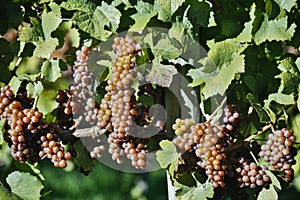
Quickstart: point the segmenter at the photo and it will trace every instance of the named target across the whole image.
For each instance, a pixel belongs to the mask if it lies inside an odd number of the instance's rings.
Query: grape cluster
[[[266,167],[264,166],[258,166],[256,163],[246,159],[244,157],[240,157],[236,160],[238,161],[238,165],[235,170],[236,174],[237,174],[236,179],[240,187],[246,187],[255,188],[258,186],[262,187],[263,186],[267,186],[270,182],[271,180],[269,176],[265,173]]]
[[[135,55],[141,53],[141,48],[134,40],[129,37],[124,38],[122,37],[116,37],[114,40],[113,49],[117,57],[114,62],[112,69],[112,74],[105,87],[106,93],[102,99],[97,115],[98,123],[98,127],[103,130],[107,131],[108,135],[108,144],[109,142],[108,152],[112,155],[112,159],[119,163],[123,163],[124,156],[131,160],[132,165],[136,168],[145,168],[145,160],[146,148],[144,139],[133,136],[132,132],[137,133],[138,125],[134,129],[133,126],[138,120],[139,116],[139,107],[133,95],[134,91],[131,87],[133,83],[133,79],[135,78],[137,73],[134,68],[136,64],[136,60]],[[93,157],[101,157],[101,153],[104,149],[104,147],[100,146],[94,148],[90,155]]]
[[[296,162],[294,158],[297,154],[297,150],[293,146],[293,144],[296,140],[296,138],[293,131],[285,128],[281,130],[277,130],[272,133],[269,134],[267,142],[261,146],[261,151],[259,152],[259,156],[265,160],[265,161],[270,163],[269,169],[272,170],[280,170],[284,172],[283,177],[287,182],[291,182],[293,180],[294,174],[292,167]]]
[[[60,130],[58,126],[56,124],[52,123],[50,124],[45,124],[44,127],[44,134],[40,136],[40,138],[39,142],[42,148],[39,152],[39,156],[42,158],[46,157],[51,160],[55,167],[65,168],[67,164],[67,162],[66,161],[71,159],[71,153],[65,151],[64,147],[61,146],[60,140],[58,136],[59,133],[60,135]]]
[[[2,103],[1,104],[0,115],[1,119],[5,119],[6,121],[5,129],[8,136],[8,142],[10,146],[11,150],[11,154],[14,159],[22,163],[28,162],[32,163],[36,162],[39,158],[39,152],[45,151],[49,152],[44,144],[44,139],[47,135],[49,129],[49,125],[45,122],[42,121],[43,115],[42,113],[33,108],[28,108],[28,106],[32,104],[30,99],[24,100],[26,95],[21,87],[21,95],[19,91],[15,97],[13,93],[9,86],[3,86],[0,90],[1,90],[0,99]],[[67,157],[63,159],[70,159],[71,157],[69,153],[64,151],[64,149],[61,149],[61,152]],[[58,127],[53,133],[54,135],[60,131]],[[54,165],[57,167],[67,167],[61,163],[60,165]],[[56,146],[60,145],[58,137],[56,140]],[[21,96],[25,103],[18,101]]]
[[[205,134],[201,138],[198,144],[195,153],[198,158],[202,159],[197,163],[201,168],[205,169],[205,172],[209,179],[213,181],[213,186],[216,188],[225,186],[224,178],[225,174],[226,166],[225,161],[224,163],[226,157],[225,150],[224,146],[219,142],[219,138],[223,135],[221,127],[212,125],[209,121],[201,124],[201,128]]]
[[[57,111],[57,122],[59,126],[60,126],[62,130],[69,130],[74,124],[74,122],[72,110],[72,101],[70,100],[72,97],[69,90],[58,90],[56,98],[56,102],[60,103],[59,104]]]

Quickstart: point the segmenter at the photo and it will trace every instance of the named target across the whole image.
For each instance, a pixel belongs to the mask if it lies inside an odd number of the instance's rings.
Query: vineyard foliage
[[[222,0],[106,0],[102,1],[90,0],[2,0],[0,10],[0,86],[9,85],[11,91],[16,97],[10,97],[5,91],[1,93],[11,101],[19,98],[20,91],[25,92],[29,99],[27,108],[35,109],[42,113],[42,119],[38,122],[44,132],[44,141],[52,141],[65,154],[63,162],[54,162],[54,166],[65,167],[66,163],[77,166],[85,175],[91,171],[97,160],[91,157],[88,149],[79,138],[82,133],[75,130],[76,120],[69,125],[64,124],[60,109],[67,101],[57,99],[58,90],[65,91],[64,95],[71,96],[66,92],[70,87],[69,81],[78,64],[78,50],[82,50],[82,57],[87,56],[87,64],[98,84],[94,100],[99,104],[108,98],[105,93],[114,95],[114,89],[105,89],[117,74],[113,60],[129,59],[129,63],[134,64],[132,91],[136,103],[146,105],[141,109],[145,109],[155,104],[161,104],[166,110],[166,124],[159,128],[159,133],[148,140],[143,138],[136,144],[131,141],[123,144],[131,150],[132,145],[141,145],[135,149],[140,160],[127,153],[136,168],[144,168],[144,152],[154,152],[161,167],[166,169],[170,175],[178,199],[238,199],[239,192],[234,194],[225,187],[222,191],[223,182],[213,183],[196,165],[198,159],[180,151],[175,142],[178,127],[174,127],[176,118],[195,120],[195,124],[189,121],[181,121],[190,131],[198,123],[211,122],[213,128],[222,129],[213,123],[218,123],[221,116],[226,116],[225,104],[235,104],[234,109],[227,112],[237,112],[239,122],[234,129],[238,134],[236,146],[230,147],[233,142],[229,140],[227,146],[233,151],[243,145],[254,158],[255,165],[265,165],[267,161],[257,155],[259,151],[252,149],[252,143],[262,146],[274,130],[293,130],[291,151],[299,150],[300,134],[300,59],[299,55],[300,39],[300,2],[293,0]],[[47,182],[39,170],[39,162],[20,164],[15,157],[24,163],[19,154],[13,154],[15,160],[10,156],[12,145],[7,130],[7,123],[12,126],[7,117],[0,113],[1,122],[0,137],[0,199],[40,199],[47,195],[42,183]],[[299,190],[300,170],[299,151],[292,166],[293,175],[291,181],[286,181],[279,168],[265,170],[267,186],[243,190],[249,199],[278,199],[278,194],[290,187],[294,187]],[[117,40],[125,34],[133,38],[135,42],[127,40],[129,48],[135,48],[129,55],[112,46],[113,40],[116,45],[123,43]],[[47,134],[55,122],[61,127],[63,136],[58,140]],[[100,55],[86,55],[85,48],[104,53]],[[200,147],[193,143],[193,147],[184,149],[191,152]],[[148,83],[150,90],[139,86],[143,81]],[[119,157],[122,153],[113,154],[117,162],[123,162]],[[108,136],[115,139],[122,136],[117,134]],[[227,133],[232,131],[226,125],[231,123],[225,122]],[[231,160],[237,156],[232,153]],[[204,130],[211,125],[205,124]]]

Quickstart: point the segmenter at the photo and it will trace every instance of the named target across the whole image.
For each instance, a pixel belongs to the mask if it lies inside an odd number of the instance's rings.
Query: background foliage
[[[162,86],[170,86],[173,74],[179,71],[190,81],[189,86],[194,88],[198,96],[202,113],[198,120],[205,121],[205,117],[212,113],[216,105],[212,105],[219,96],[226,95],[229,103],[237,104],[244,118],[241,131],[245,137],[255,133],[267,124],[272,123],[277,128],[287,127],[294,129],[296,135],[300,138],[300,69],[299,50],[300,40],[299,36],[300,18],[299,2],[295,0],[253,0],[249,1],[237,0],[202,0],[159,0],[155,1],[129,0],[108,0],[104,1],[88,0],[2,0],[0,11],[0,78],[1,84],[10,84],[16,92],[22,80],[29,80],[27,90],[31,96],[40,96],[37,107],[45,114],[49,113],[58,106],[55,101],[56,91],[68,87],[66,71],[68,65],[74,65],[75,51],[83,44],[94,46],[123,31],[140,32],[146,27],[160,27],[169,29],[168,35],[157,43],[153,41],[156,33],[147,32],[142,41],[151,50],[144,60],[152,61],[153,67],[148,72],[147,81]],[[43,194],[50,190],[54,191],[42,198],[65,199],[89,193],[91,199],[101,198],[106,199],[112,189],[111,177],[116,177],[113,192],[121,191],[112,198],[133,198],[135,194],[128,196],[127,191],[135,191],[137,175],[119,173],[97,164],[90,176],[84,177],[78,174],[57,169],[49,169],[44,161],[37,166],[24,166],[11,160],[7,147],[0,132],[1,155],[0,159],[1,169],[1,195],[7,195],[16,199],[25,194],[18,194],[6,178],[9,173],[16,170],[31,173],[44,183]],[[192,38],[207,50],[208,54],[196,60],[194,65],[186,64],[174,64],[168,61],[190,53],[190,43],[186,36]],[[148,198],[166,199],[164,173],[160,171],[147,175],[149,182]],[[279,198],[296,199],[299,195],[300,168],[298,162],[294,168],[296,176],[290,188],[284,192],[279,192]],[[166,93],[166,107],[169,114],[167,131],[171,133],[170,127],[177,115],[170,113],[171,97]],[[73,191],[75,180],[85,181],[86,188]],[[248,109],[251,105],[255,110],[248,115]],[[3,185],[9,188],[8,183],[14,193],[10,193]],[[300,153],[295,160],[299,161]],[[163,192],[162,198],[158,191]],[[50,176],[52,173],[60,176]],[[35,188],[40,188],[38,182]],[[67,184],[71,188],[64,188]],[[33,196],[28,199],[37,199]]]

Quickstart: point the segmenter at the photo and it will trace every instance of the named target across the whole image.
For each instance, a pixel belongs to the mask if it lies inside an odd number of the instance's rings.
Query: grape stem
[[[36,96],[34,100],[34,102],[32,108],[33,109],[35,109],[36,108],[39,97],[40,96]]]
[[[273,125],[271,124],[267,124],[269,125],[264,126],[261,131],[259,131],[255,134],[250,136],[243,141],[247,142],[251,142],[250,141],[258,136],[267,130],[271,128],[273,131]]]

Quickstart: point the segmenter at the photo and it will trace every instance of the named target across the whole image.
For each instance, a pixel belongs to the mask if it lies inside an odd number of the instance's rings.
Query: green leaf
[[[167,168],[169,164],[173,163],[177,161],[178,161],[178,153],[177,153],[175,145],[170,141],[168,140],[162,140],[159,144],[162,149],[162,150],[156,152],[157,160],[162,168]]]
[[[151,48],[152,52],[155,57],[159,58],[159,57],[164,59],[169,60],[176,58],[181,55],[182,51],[173,45],[170,39],[160,39],[155,46]]]
[[[42,15],[42,27],[44,35],[44,37],[46,41],[50,39],[51,39],[51,33],[59,27],[59,25],[62,21],[62,19],[53,12],[48,12],[48,14],[45,10]]]
[[[207,200],[207,198],[213,198],[214,194],[214,189],[212,185],[213,184],[208,181],[205,182],[207,183],[202,184],[198,182],[197,183],[197,187],[186,187],[184,186],[179,189],[181,190],[177,190],[176,193],[176,199],[181,200]]]
[[[245,23],[244,26],[244,28],[241,33],[237,36],[236,40],[239,42],[251,42],[252,36],[252,32],[253,24],[255,17],[255,13],[254,15],[256,7],[255,4],[253,4],[250,9],[249,16],[250,14],[250,21]]]
[[[282,72],[282,73],[274,77],[276,78],[280,78],[281,80],[280,86],[278,90],[279,93],[288,94],[295,93],[297,90],[298,85],[299,81],[299,77],[298,79],[294,74],[287,72]]]
[[[157,84],[163,87],[170,87],[171,83],[172,83],[173,75],[175,75],[177,73],[177,69],[172,65],[164,65],[159,62],[160,61],[154,60],[152,64],[154,64],[153,65],[149,73],[146,77],[146,81],[147,81],[153,84]]]
[[[5,179],[11,188],[12,192],[21,198],[25,200],[36,200],[40,199],[41,195],[40,196],[41,189],[45,188],[44,187],[41,182],[36,178],[38,177],[33,176],[28,173],[24,173],[17,171],[15,171],[8,175],[9,176]]]
[[[164,21],[164,22],[169,21],[171,17],[184,2],[186,0],[158,0],[153,3],[159,7],[158,15],[158,19]]]
[[[130,27],[129,31],[133,31],[140,32],[146,27],[146,25],[150,20],[150,19],[156,15],[157,15],[158,11],[155,5],[141,1],[138,1],[136,6],[135,7],[138,13],[131,15],[131,18],[135,20],[135,24]]]
[[[8,189],[3,186],[2,185],[0,181],[0,199],[3,200],[21,200],[19,197],[11,193]]]
[[[65,2],[64,2],[60,5],[61,7],[66,9],[67,10],[74,10],[86,12],[90,12],[96,8],[96,5],[90,1],[88,0],[69,0]]]
[[[69,40],[70,46],[77,48],[79,47],[80,43],[80,35],[77,29],[73,28],[69,30],[67,34],[67,36]]]
[[[289,12],[290,12],[292,7],[295,6],[297,0],[274,0],[278,5]]]
[[[55,50],[59,43],[58,39],[56,38],[50,38],[46,41],[42,41],[38,42],[35,49],[33,53],[33,55],[37,57],[49,59],[50,58],[52,54]]]
[[[34,97],[38,96],[42,93],[44,88],[43,87],[42,83],[39,81],[35,83],[28,83],[26,87],[26,89],[28,93],[29,96]]]
[[[44,78],[49,81],[51,82],[55,82],[61,75],[59,64],[60,60],[52,60],[48,61],[45,61],[42,66],[41,68],[41,72]]]
[[[246,97],[250,103],[253,108],[254,108],[258,115],[261,123],[266,123],[270,122],[270,119],[265,109],[261,106],[257,97],[252,94],[248,93]]]
[[[288,18],[287,16],[279,19],[269,20],[266,14],[263,14],[264,18],[264,19],[260,27],[254,35],[254,40],[257,45],[258,45],[266,41],[273,41],[273,40],[277,41],[281,41],[290,40],[293,36],[295,31],[296,25],[295,23],[291,24],[288,28]]]
[[[13,76],[10,81],[9,84],[14,94],[18,94],[17,93],[20,87],[22,82],[18,77],[14,76]]]
[[[111,5],[115,6],[116,7],[123,3],[125,6],[124,10],[126,10],[130,8],[134,8],[133,7],[129,1],[130,0],[114,0]]]
[[[76,164],[77,165],[83,168],[84,171],[88,171],[91,170],[94,165],[94,161],[90,156],[89,152],[86,149],[81,140],[79,140],[75,142],[74,146],[77,153],[77,155],[74,160]]]
[[[80,11],[75,13],[73,17],[73,19],[79,27],[82,30],[88,33],[93,37],[100,40],[105,40],[111,35],[111,30],[114,33],[115,33],[120,21],[121,14],[119,10],[112,6],[107,4],[106,2],[102,2],[102,3],[101,7],[97,6],[95,10],[90,10],[87,12]],[[105,28],[106,26],[111,29],[110,31]]]
[[[206,99],[217,94],[223,95],[233,79],[234,79],[236,74],[244,72],[245,68],[244,55],[240,53],[246,48],[231,40],[214,43],[209,43],[210,50],[208,53],[207,57],[199,61],[205,66],[197,69],[190,69],[187,75],[192,77],[193,81],[189,86],[194,87],[199,85],[203,85],[202,92],[205,98]]]
[[[2,120],[1,118],[0,123],[0,147],[3,143],[3,137],[5,129],[4,130],[5,120]]]

